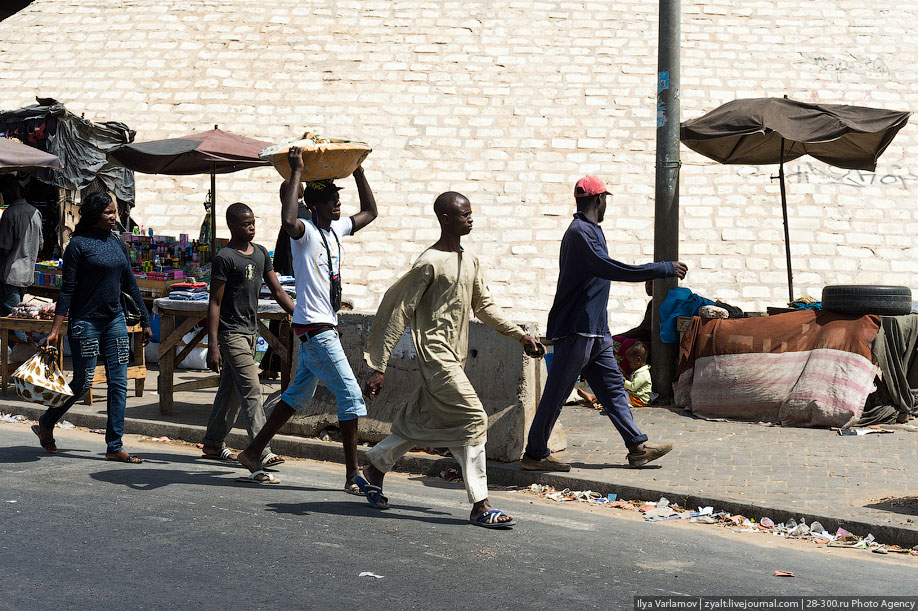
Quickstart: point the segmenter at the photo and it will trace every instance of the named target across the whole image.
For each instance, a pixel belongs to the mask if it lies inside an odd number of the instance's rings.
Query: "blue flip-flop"
[[[380,509],[384,509],[388,508],[388,499],[382,493],[382,488],[371,484],[360,474],[354,476],[353,481],[360,489],[364,494],[368,502],[374,507]]]
[[[493,509],[481,514],[474,519],[469,519],[472,524],[486,528],[505,528],[515,526],[516,522],[512,519],[509,521],[501,522],[497,520],[508,515],[499,510]]]

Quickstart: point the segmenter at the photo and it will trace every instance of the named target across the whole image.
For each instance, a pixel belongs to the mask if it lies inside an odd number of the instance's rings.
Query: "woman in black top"
[[[129,358],[130,344],[120,298],[122,289],[129,293],[140,311],[145,345],[152,336],[147,313],[121,239],[112,232],[117,214],[116,206],[108,194],[96,192],[86,197],[80,207],[80,219],[63,256],[62,285],[51,331],[46,341],[49,346],[56,345],[63,319],[69,314],[68,334],[74,373],[70,386],[75,395],[60,407],[48,409],[33,429],[39,437],[42,446],[51,454],[57,451],[52,429],[71,406],[91,388],[98,359],[103,358],[108,383],[107,402],[106,459],[136,464],[143,461],[124,450],[122,442],[127,392],[127,366]]]

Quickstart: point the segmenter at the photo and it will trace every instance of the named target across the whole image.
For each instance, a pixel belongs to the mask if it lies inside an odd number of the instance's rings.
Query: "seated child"
[[[647,363],[648,351],[644,343],[638,342],[630,347],[624,355],[633,373],[629,379],[624,380],[624,387],[628,394],[632,406],[645,406],[649,404],[652,398],[652,384],[650,372],[650,367]]]

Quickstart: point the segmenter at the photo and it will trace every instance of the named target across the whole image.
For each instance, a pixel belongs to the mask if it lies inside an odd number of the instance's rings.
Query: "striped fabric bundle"
[[[857,421],[862,414],[867,396],[875,389],[873,384],[878,368],[873,361],[870,345],[879,330],[879,319],[875,316],[849,316],[809,310],[761,318],[718,320],[705,320],[695,316],[681,343],[680,364],[674,388],[676,404],[702,417],[774,422],[789,426],[828,427],[844,427]]]

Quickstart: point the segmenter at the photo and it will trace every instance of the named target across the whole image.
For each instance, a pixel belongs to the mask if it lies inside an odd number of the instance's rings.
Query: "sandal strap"
[[[262,465],[269,465],[276,462],[283,462],[283,458],[277,454],[272,452],[266,455],[262,460]]]
[[[499,523],[499,518],[508,516],[504,512],[500,510],[493,509],[479,515],[477,519],[478,521],[482,521],[485,523],[492,524]]]

